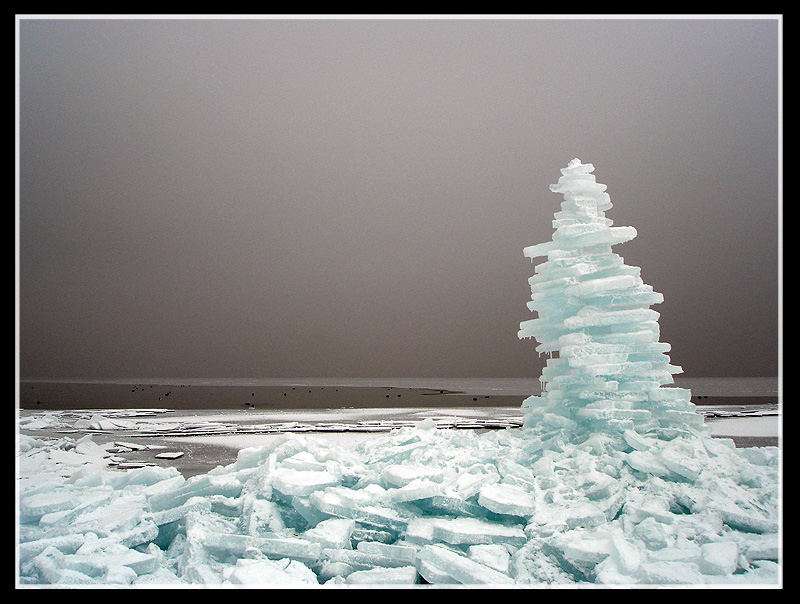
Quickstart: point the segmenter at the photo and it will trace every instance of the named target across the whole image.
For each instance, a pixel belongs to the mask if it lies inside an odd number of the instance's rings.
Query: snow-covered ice
[[[730,440],[713,438],[685,389],[668,387],[680,369],[669,361],[669,345],[659,342],[658,314],[648,307],[663,300],[610,248],[637,235],[632,227],[613,227],[603,213],[612,206],[604,186],[595,182],[591,165],[572,160],[553,189],[566,197],[555,217],[553,241],[524,249],[526,257],[547,256],[531,279],[533,320],[522,322],[519,337],[536,337],[539,351],[551,355],[542,374],[543,394],[524,401],[522,426],[482,433],[444,429],[431,418],[349,445],[296,433],[276,434],[264,445],[240,450],[236,462],[186,480],[175,468],[150,466],[120,471],[108,465],[121,448],[133,449],[127,441],[98,444],[91,437],[18,435],[18,571],[20,584],[153,586],[186,584],[260,586],[467,584],[512,585],[559,584],[781,584],[779,448],[736,448]],[[89,431],[137,429],[137,418],[84,417]],[[54,427],[43,415],[25,423],[30,431]]]

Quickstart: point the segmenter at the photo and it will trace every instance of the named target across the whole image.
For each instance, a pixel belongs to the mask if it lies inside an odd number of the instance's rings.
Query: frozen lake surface
[[[278,434],[301,433],[341,445],[354,445],[396,428],[409,427],[429,418],[440,429],[474,430],[478,431],[519,428],[522,423],[522,412],[518,407],[399,408],[366,408],[293,410],[219,409],[181,410],[157,409],[105,409],[40,411],[21,410],[19,427],[23,434],[40,437],[80,437],[91,433],[97,443],[123,443],[110,465],[125,468],[144,465],[174,466],[188,477],[234,461],[240,449],[266,444]],[[732,438],[738,446],[776,446],[780,431],[780,416],[777,404],[750,405],[698,406],[714,436]],[[155,456],[166,451],[185,454],[175,459]]]

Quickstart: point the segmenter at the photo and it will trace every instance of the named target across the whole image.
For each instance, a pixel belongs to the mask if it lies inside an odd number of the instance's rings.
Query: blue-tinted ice
[[[595,182],[594,167],[575,159],[564,169],[558,183],[550,187],[552,191],[564,194],[564,200],[553,221],[555,231],[551,242],[525,248],[524,253],[527,257],[547,256],[547,260],[536,267],[534,276],[529,279],[532,295],[528,306],[539,317],[520,323],[519,338],[533,337],[540,343],[536,351],[550,355],[541,377],[544,388],[541,397],[531,397],[523,403],[527,425],[534,426],[544,423],[562,426],[577,433],[595,433],[617,438],[629,430],[671,440],[679,433],[690,434],[703,432],[703,416],[695,412],[688,389],[661,387],[673,383],[673,375],[681,372],[681,368],[670,363],[669,344],[659,342],[659,314],[648,307],[663,301],[663,296],[641,280],[639,268],[626,265],[621,257],[612,251],[612,245],[633,239],[637,232],[631,227],[614,227],[604,212],[612,206],[606,186]]]
[[[437,429],[431,420],[392,431],[349,449],[297,434],[274,437],[267,446],[241,450],[235,463],[186,480],[173,468],[148,467],[121,472],[107,467],[114,446],[97,444],[90,438],[46,440],[19,435],[19,583],[150,585],[174,584],[304,586],[324,584],[522,584],[551,583],[652,584],[780,583],[778,448],[735,449],[729,440],[710,438],[685,389],[669,387],[680,368],[670,364],[668,344],[659,342],[658,314],[648,307],[663,300],[610,247],[636,237],[632,227],[612,227],[604,212],[612,206],[604,186],[595,182],[592,166],[573,159],[551,189],[564,195],[561,211],[555,213],[553,241],[524,249],[527,257],[547,256],[530,280],[532,297],[529,308],[539,316],[521,324],[519,337],[534,337],[549,358],[542,375],[543,394],[524,401],[524,427],[481,434]]]

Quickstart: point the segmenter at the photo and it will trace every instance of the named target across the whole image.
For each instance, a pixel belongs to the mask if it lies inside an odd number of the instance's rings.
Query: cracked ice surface
[[[548,256],[532,279],[531,309],[540,316],[521,324],[520,337],[536,337],[540,352],[559,353],[542,371],[543,395],[525,400],[523,427],[484,433],[440,429],[429,419],[347,448],[298,434],[278,435],[266,446],[241,450],[235,463],[186,480],[175,468],[148,467],[120,472],[106,468],[107,448],[85,438],[40,439],[19,435],[19,583],[152,585],[190,583],[211,585],[432,584],[693,584],[780,583],[779,496],[779,448],[736,449],[729,439],[712,439],[686,389],[665,387],[681,369],[669,363],[668,345],[658,342],[658,314],[647,307],[663,300],[609,247],[636,237],[632,227],[611,227],[603,212],[612,206],[604,186],[594,182],[593,166],[573,160],[552,189],[565,195],[552,241],[525,249],[527,257]]]

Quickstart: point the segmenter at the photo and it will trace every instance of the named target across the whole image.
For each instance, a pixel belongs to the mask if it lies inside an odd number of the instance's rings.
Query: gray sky
[[[607,216],[639,230],[637,239],[614,248],[628,264],[642,267],[642,278],[666,297],[659,310],[663,341],[672,343],[671,359],[689,376],[766,376],[778,373],[778,23],[777,19],[521,20],[21,20],[20,25],[20,324],[20,372],[25,377],[538,376],[542,366],[533,341],[517,340],[518,323],[534,316],[525,306],[533,267],[521,248],[551,239],[551,219],[562,198],[547,189],[572,157],[593,163],[614,204]]]

